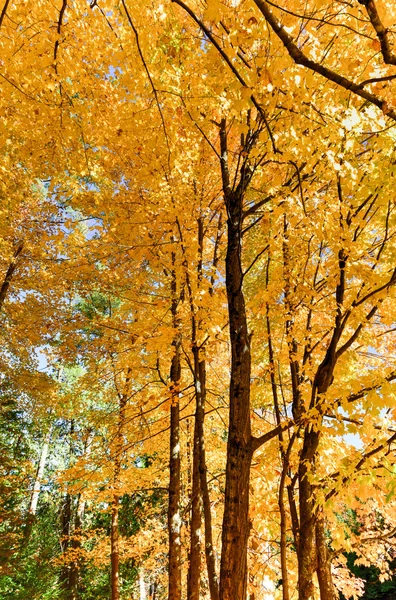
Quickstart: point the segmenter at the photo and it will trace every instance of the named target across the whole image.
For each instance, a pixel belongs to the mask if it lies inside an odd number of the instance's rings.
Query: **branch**
[[[0,289],[0,310],[3,304],[13,275],[17,265],[18,259],[22,251],[23,247],[23,241],[18,246],[15,251],[12,259],[9,266],[2,285]]]
[[[258,253],[248,268],[243,272],[242,276],[245,277],[257,261],[269,248],[269,243],[263,250]]]
[[[382,385],[382,383],[378,383],[373,385],[369,387],[364,388],[358,392],[354,394],[349,395],[346,400],[349,403],[353,402],[359,399],[360,399],[371,391],[378,389],[380,389]],[[396,380],[396,371],[392,371],[385,379],[386,382],[390,382]],[[341,403],[340,401],[339,404]]]
[[[395,268],[389,281],[387,282],[383,285],[376,289],[371,291],[358,301],[353,302],[353,307],[356,307],[360,305],[365,302],[374,295],[375,295],[388,288],[395,284],[396,284],[396,268]]]
[[[138,52],[145,70],[151,86],[160,115],[164,132],[167,147],[168,151],[168,164],[170,161],[170,154],[171,154],[168,136],[162,109],[158,96],[157,90],[154,85],[154,83],[148,68],[141,49],[138,32],[134,24],[126,5],[125,0],[121,0],[128,20],[132,29],[134,33]]]
[[[375,448],[363,454],[361,458],[355,466],[353,472],[348,476],[344,476],[342,479],[342,483],[345,484],[350,480],[352,476],[362,469],[367,460],[391,444],[396,440],[396,432],[392,436]],[[326,502],[337,493],[337,489],[333,488],[326,496],[325,500]],[[340,475],[339,471],[330,476],[330,479],[336,479]]]
[[[292,38],[273,14],[265,0],[254,0],[256,5],[265,18],[268,23],[275,33],[283,43],[290,56],[296,64],[301,65],[319,74],[343,88],[356,94],[378,107],[388,116],[396,121],[396,111],[390,108],[384,100],[369,92],[363,89],[362,86],[328,68],[321,64],[314,61],[307,57],[295,43]],[[372,0],[368,3],[373,4]]]
[[[364,326],[364,323],[360,323],[351,336],[339,349],[336,353],[336,360],[347,350],[351,347],[351,345],[355,342]],[[374,316],[378,309],[378,305],[375,305],[366,316],[365,319],[366,322],[369,322],[373,316]]]
[[[384,26],[380,18],[376,8],[374,0],[366,0],[362,2],[359,2],[365,6],[371,23],[376,33],[380,43],[381,47],[381,51],[385,64],[396,65],[396,55],[392,53],[390,46],[388,34],[388,30]]]
[[[54,65],[55,71],[57,74],[57,56],[59,45],[59,39],[61,32],[63,17],[67,7],[67,0],[63,0],[62,6],[60,10],[58,22],[57,27],[57,31],[58,37],[55,42],[54,51]]]
[[[6,13],[10,0],[6,0],[6,1],[2,10],[0,17],[0,28],[2,25],[3,21],[6,14]]]
[[[274,195],[270,195],[257,202],[256,204],[250,207],[243,212],[242,219],[243,220],[247,217],[254,214],[257,210],[270,201],[275,197]]]
[[[185,10],[196,23],[217,50],[221,56],[243,87],[249,89],[249,87],[224,50],[222,49],[209,29],[182,0],[171,0]],[[276,146],[274,138],[268,122],[266,114],[262,107],[253,94],[251,94],[250,98],[253,104],[262,118],[264,122],[270,138],[274,153],[280,153]]]
[[[275,437],[277,437],[280,433],[289,429],[295,425],[295,420],[288,420],[283,423],[278,425],[277,427],[259,437],[252,436],[251,441],[251,446],[253,453],[262,445]]]

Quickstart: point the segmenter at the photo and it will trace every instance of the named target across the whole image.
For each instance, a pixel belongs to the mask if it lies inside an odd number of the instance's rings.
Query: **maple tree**
[[[365,582],[355,574],[357,566],[377,567],[380,580],[392,579],[395,528],[394,444],[395,216],[394,8],[379,0],[269,2],[265,0],[149,3],[105,0],[22,3],[6,1],[0,10],[2,115],[0,284],[2,489],[5,495],[1,529],[1,563],[0,589],[3,598],[148,598],[231,600],[275,598],[306,600],[364,596]],[[36,563],[45,557],[49,567],[39,574]]]

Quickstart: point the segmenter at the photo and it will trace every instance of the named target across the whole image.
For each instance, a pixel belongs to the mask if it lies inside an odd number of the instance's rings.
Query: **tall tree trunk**
[[[114,493],[112,502],[111,525],[111,597],[112,600],[119,600],[120,597],[119,592],[119,533],[118,526],[119,504],[119,496]]]
[[[39,462],[37,468],[33,489],[31,495],[28,512],[25,533],[25,541],[28,541],[30,537],[37,509],[41,486],[41,482],[43,477],[48,454],[52,431],[52,425],[51,423],[45,436],[41,450]]]
[[[149,589],[149,600],[156,600],[157,584],[158,583],[154,582],[150,584]]]
[[[147,596],[146,595],[146,586],[144,578],[144,572],[143,568],[139,568],[139,600],[146,600]]]
[[[313,580],[316,569],[315,531],[316,521],[315,497],[313,485],[310,480],[310,476],[315,467],[315,456],[319,440],[319,433],[310,426],[305,429],[303,446],[300,457],[299,472],[299,497],[300,519],[300,530],[298,550],[298,584],[299,600],[310,600],[314,598],[314,584]]]
[[[114,470],[111,522],[111,600],[119,600],[120,596],[119,585],[119,531],[118,524],[120,499],[119,490],[120,478],[124,449],[124,432],[126,421],[126,410],[132,370],[129,366],[126,375],[123,393],[119,393],[119,409],[117,429],[115,440]]]
[[[41,487],[41,483],[43,476],[47,458],[52,431],[52,425],[49,427],[42,446],[39,463],[37,468],[35,480],[32,492],[28,511],[29,515],[35,516],[36,514],[38,501]]]
[[[2,284],[0,288],[0,310],[4,303],[11,281],[19,260],[21,253],[23,249],[23,242],[20,242],[16,248],[14,252],[13,257],[10,263],[5,276]]]
[[[65,554],[70,546],[70,541],[72,521],[72,496],[67,492],[65,496],[61,512],[61,528],[62,542],[61,540],[62,553]],[[71,598],[70,585],[70,565],[67,563],[62,566],[60,576],[60,584],[63,591],[63,597],[68,600]]]
[[[80,564],[79,551],[81,548],[82,542],[81,538],[86,502],[81,492],[78,496],[77,503],[74,526],[74,533],[72,541],[72,548],[76,551],[76,555],[71,565],[70,576],[70,580],[71,600],[76,600],[78,597],[78,591],[80,575]],[[85,446],[85,457],[88,458],[91,450],[91,445],[93,438],[93,434],[92,430],[89,430]]]
[[[319,508],[317,514],[315,534],[316,538],[317,566],[317,573],[321,600],[336,600],[336,596],[331,573],[331,562],[329,550],[326,542],[325,529],[325,520],[322,508]]]
[[[343,307],[346,281],[345,272],[347,257],[346,253],[342,247],[338,253],[339,279],[336,288],[335,298],[337,307],[332,335],[324,357],[317,369],[312,389],[310,409],[317,409],[318,416],[315,426],[308,424],[305,429],[303,446],[300,457],[299,472],[300,500],[300,535],[298,556],[299,568],[299,600],[310,600],[313,596],[313,576],[316,568],[317,554],[315,542],[315,534],[318,512],[315,506],[315,494],[310,479],[315,470],[315,461],[320,438],[323,416],[323,401],[333,381],[333,375],[340,352],[337,347],[347,321],[348,313],[343,315]],[[327,581],[331,581],[331,571],[325,567],[325,561],[321,566],[321,576],[326,575]],[[320,544],[325,543],[324,532],[318,531]],[[341,201],[342,197],[341,191],[339,191]],[[340,187],[340,180],[337,181]],[[326,582],[324,588],[328,586]]]
[[[202,503],[204,510],[205,536],[205,550],[210,594],[211,600],[218,600],[219,594],[213,547],[211,511],[207,477],[204,430],[204,421],[206,397],[206,372],[205,351],[198,338],[201,328],[201,320],[197,314],[190,280],[188,264],[185,254],[184,244],[182,242],[186,280],[190,304],[192,331],[193,369],[196,403],[194,437],[193,495],[192,506],[191,535],[191,544],[188,587],[188,599],[200,599],[201,544],[200,530],[202,519]],[[198,232],[198,253],[197,272],[198,290],[202,286],[203,270],[204,219],[201,213],[197,220]],[[216,267],[217,251],[218,237],[212,266]],[[213,286],[214,280],[211,280],[210,293],[213,294]],[[181,236],[181,227],[179,231]]]
[[[191,336],[193,355],[193,371],[196,405],[194,425],[193,466],[192,495],[191,526],[187,596],[191,600],[199,600],[200,594],[201,552],[202,497],[200,475],[200,450],[199,419],[202,418],[200,408],[202,404],[202,391],[199,373],[199,359],[198,332],[200,328],[200,322],[197,316],[189,273],[189,267],[185,252],[183,240],[181,238],[184,260],[185,274],[190,306],[191,318]],[[202,279],[203,222],[202,215],[198,219],[198,257],[197,280],[199,289]],[[179,232],[182,237],[182,231],[179,225]]]
[[[200,445],[197,420],[197,413],[195,418],[193,452],[192,491],[191,511],[189,564],[187,588],[187,596],[189,600],[199,600],[200,594],[201,556],[201,533],[202,511],[202,504],[199,463]],[[198,407],[199,385],[196,384],[196,402]]]
[[[172,252],[172,261],[173,269],[172,273],[171,290],[172,303],[171,308],[175,337],[173,343],[173,354],[170,371],[171,393],[170,427],[169,495],[168,518],[169,558],[169,597],[173,600],[181,600],[182,587],[181,582],[181,526],[180,503],[180,469],[181,465],[180,452],[180,425],[179,384],[181,375],[180,348],[181,344],[177,314],[178,301],[177,296],[177,286],[175,266],[175,254]]]
[[[206,453],[205,449],[204,426],[204,417],[206,393],[206,364],[203,358],[198,361],[198,379],[200,391],[200,398],[197,397],[197,405],[196,420],[198,432],[199,450],[199,468],[203,507],[204,517],[205,545],[205,550],[210,596],[211,600],[219,600],[219,586],[217,577],[213,542],[212,527],[212,520],[209,491],[207,480]]]
[[[284,496],[285,481],[289,465],[289,456],[291,448],[291,444],[285,453],[283,432],[281,430],[278,435],[279,443],[279,449],[282,462],[282,472],[279,487],[278,501],[280,517],[280,553],[282,581],[282,596],[283,600],[289,600],[290,596],[289,591],[287,560],[287,521]],[[275,374],[275,368],[274,353],[272,343],[271,327],[269,310],[269,306],[267,302],[266,309],[266,318],[268,346],[270,377],[274,407],[277,425],[281,424],[281,416]],[[269,279],[269,272],[270,258],[268,258],[266,276],[266,286],[268,289]]]
[[[77,555],[73,560],[70,567],[70,575],[69,579],[70,583],[70,600],[76,600],[78,597],[78,590],[80,571],[80,566],[78,553],[81,548],[81,534],[84,516],[85,506],[85,501],[80,493],[77,502],[77,506],[74,525],[74,533],[72,541],[72,548],[76,551]]]
[[[224,195],[228,213],[227,224],[228,241],[226,257],[226,281],[231,349],[231,363],[229,407],[229,427],[227,451],[225,501],[222,534],[222,548],[220,578],[220,600],[246,600],[247,588],[247,547],[250,527],[249,518],[249,485],[252,454],[250,410],[250,389],[251,355],[243,289],[243,274],[241,260],[242,246],[243,195],[245,183],[248,179],[248,173],[241,172],[241,179],[236,189],[231,189],[228,165],[226,124],[223,119],[220,132],[221,148],[221,163]]]

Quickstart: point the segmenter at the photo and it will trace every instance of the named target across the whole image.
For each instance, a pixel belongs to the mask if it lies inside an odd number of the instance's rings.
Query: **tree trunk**
[[[146,595],[146,586],[144,578],[144,572],[143,568],[139,568],[139,600],[146,600],[147,596]]]
[[[300,456],[299,475],[299,489],[300,523],[298,553],[298,584],[299,600],[310,600],[314,598],[314,585],[313,580],[316,567],[315,533],[316,519],[315,499],[314,490],[309,478],[314,469],[314,461],[319,439],[319,432],[312,429],[312,426],[308,426],[305,431],[302,451]]]
[[[278,501],[280,517],[280,555],[282,582],[282,596],[283,600],[289,600],[290,596],[289,591],[287,563],[287,521],[284,497],[285,481],[289,466],[289,456],[291,448],[291,444],[289,444],[288,451],[285,453],[283,433],[280,431],[278,436],[279,442],[279,449],[282,462],[282,470],[279,488]],[[267,302],[266,309],[267,336],[269,360],[270,376],[274,407],[277,425],[281,424],[281,416],[275,374],[275,365],[272,341],[269,307]],[[269,280],[269,271],[270,259],[268,257],[266,277],[266,288],[268,288]]]
[[[201,555],[201,539],[202,505],[199,464],[200,444],[197,420],[198,401],[199,385],[196,384],[196,400],[197,406],[194,430],[192,486],[191,519],[190,529],[191,533],[190,540],[189,566],[187,588],[187,596],[189,600],[199,600],[200,594]]]
[[[112,504],[111,527],[111,600],[119,600],[120,596],[119,591],[119,533],[118,526],[119,504],[119,496],[114,494]]]
[[[28,514],[34,516],[35,516],[41,487],[41,483],[43,476],[47,458],[51,436],[52,430],[52,424],[48,430],[44,440],[43,446],[42,446],[40,458],[36,474],[35,481],[31,497]]]
[[[192,506],[191,541],[188,598],[200,598],[201,543],[200,535],[202,504],[204,508],[205,538],[205,550],[210,594],[211,600],[218,600],[219,594],[213,548],[210,500],[207,482],[204,429],[204,423],[206,396],[206,374],[205,351],[198,338],[201,327],[201,320],[197,315],[189,273],[187,260],[185,256],[185,274],[190,303],[192,330],[193,367],[196,403],[194,437],[193,499]],[[197,221],[198,229],[198,255],[197,272],[198,290],[201,286],[203,271],[204,220],[201,213]],[[217,259],[217,248],[213,260],[214,267]],[[210,294],[213,294],[213,281],[211,280]],[[184,245],[182,245],[184,257]]]
[[[85,502],[80,494],[78,497],[74,528],[74,533],[72,541],[72,548],[78,553],[81,547],[81,533],[83,522],[85,506]],[[78,587],[79,583],[80,567],[78,555],[77,554],[72,563],[70,569],[70,596],[71,600],[76,600],[78,597]]]
[[[80,559],[78,554],[82,544],[81,538],[86,502],[82,494],[80,493],[77,500],[77,506],[74,525],[74,533],[72,543],[72,548],[76,551],[76,555],[71,565],[70,578],[71,600],[76,600],[78,597],[78,591],[80,575]],[[85,446],[85,457],[88,458],[90,454],[93,437],[93,431],[89,429]]]
[[[220,600],[246,600],[247,588],[247,547],[250,527],[249,518],[249,484],[252,453],[250,411],[250,390],[251,356],[244,297],[242,286],[243,282],[243,274],[241,261],[242,245],[242,226],[243,194],[247,173],[241,173],[241,179],[236,189],[231,190],[228,166],[226,124],[223,120],[220,132],[223,188],[228,215],[227,222],[228,243],[226,257],[226,281],[231,349],[231,362],[229,408],[229,427],[227,451],[225,501],[222,534],[222,548],[220,578]]]
[[[180,352],[180,346],[181,342],[178,330],[177,308],[178,304],[177,296],[176,273],[174,268],[175,262],[175,256],[173,252],[172,257],[173,269],[171,287],[172,303],[171,307],[175,337],[173,344],[174,354],[172,358],[170,371],[171,391],[170,426],[170,455],[169,470],[170,474],[169,487],[168,524],[169,548],[169,599],[176,600],[181,600],[182,587],[181,582],[181,526],[180,503],[180,469],[181,465],[180,452],[180,425],[179,384],[181,375]]]
[[[61,545],[63,555],[67,551],[70,545],[70,540],[72,520],[72,497],[68,492],[65,497],[61,512]],[[70,565],[67,563],[62,566],[60,576],[60,584],[63,591],[63,597],[69,600],[71,596],[70,589]]]
[[[25,531],[25,541],[29,540],[37,509],[37,508],[41,486],[41,482],[43,477],[48,454],[52,431],[52,425],[50,425],[46,434],[44,440],[41,450],[39,462],[37,469],[33,488],[30,500]]]
[[[204,517],[205,545],[205,550],[210,596],[211,600],[219,600],[219,586],[216,572],[216,568],[212,532],[212,520],[209,491],[208,487],[204,431],[204,417],[206,393],[206,364],[204,358],[198,361],[198,372],[199,376],[198,380],[200,391],[199,399],[197,396],[197,407],[196,420],[198,429],[199,451],[199,468]]]
[[[118,393],[119,397],[119,407],[118,422],[115,440],[114,471],[113,484],[112,512],[111,515],[111,594],[112,592],[111,600],[119,600],[120,596],[119,585],[119,533],[118,524],[120,497],[119,492],[120,476],[124,450],[124,432],[126,421],[126,410],[130,383],[132,371],[129,366],[126,373],[124,389],[122,394]]]
[[[0,310],[4,303],[9,287],[21,253],[23,249],[23,242],[20,242],[16,249],[15,249],[13,257],[10,263],[4,279],[2,284],[0,288]]]
[[[155,582],[154,582],[150,584],[149,591],[149,600],[156,600],[157,583]]]
[[[317,563],[317,573],[320,591],[320,596],[321,600],[336,600],[336,596],[332,579],[331,568],[331,562],[329,550],[326,543],[325,528],[325,520],[323,512],[323,509],[319,509],[317,514],[316,525],[316,541]]]

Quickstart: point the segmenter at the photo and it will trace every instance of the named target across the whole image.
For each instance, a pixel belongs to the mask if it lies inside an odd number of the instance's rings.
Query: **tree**
[[[267,593],[289,600],[295,588],[301,600],[332,600],[340,589],[345,596],[362,593],[364,584],[347,569],[346,554],[354,553],[369,566],[378,563],[381,577],[391,577],[393,521],[394,393],[394,201],[393,11],[379,2],[294,2],[279,6],[265,0],[201,3],[178,0],[158,5],[98,0],[89,3],[5,3],[0,12],[2,112],[7,122],[0,158],[3,204],[0,254],[1,368],[5,485],[9,492],[4,531],[14,534],[33,504],[36,517],[24,545],[16,534],[5,593],[31,596],[32,584],[21,584],[16,572],[32,573],[41,593],[78,598],[123,597],[150,589],[155,597],[257,600]],[[41,580],[31,564],[45,549],[45,532],[51,528],[52,565]],[[56,366],[79,374],[57,384],[49,374]],[[51,424],[51,453],[44,453]]]

